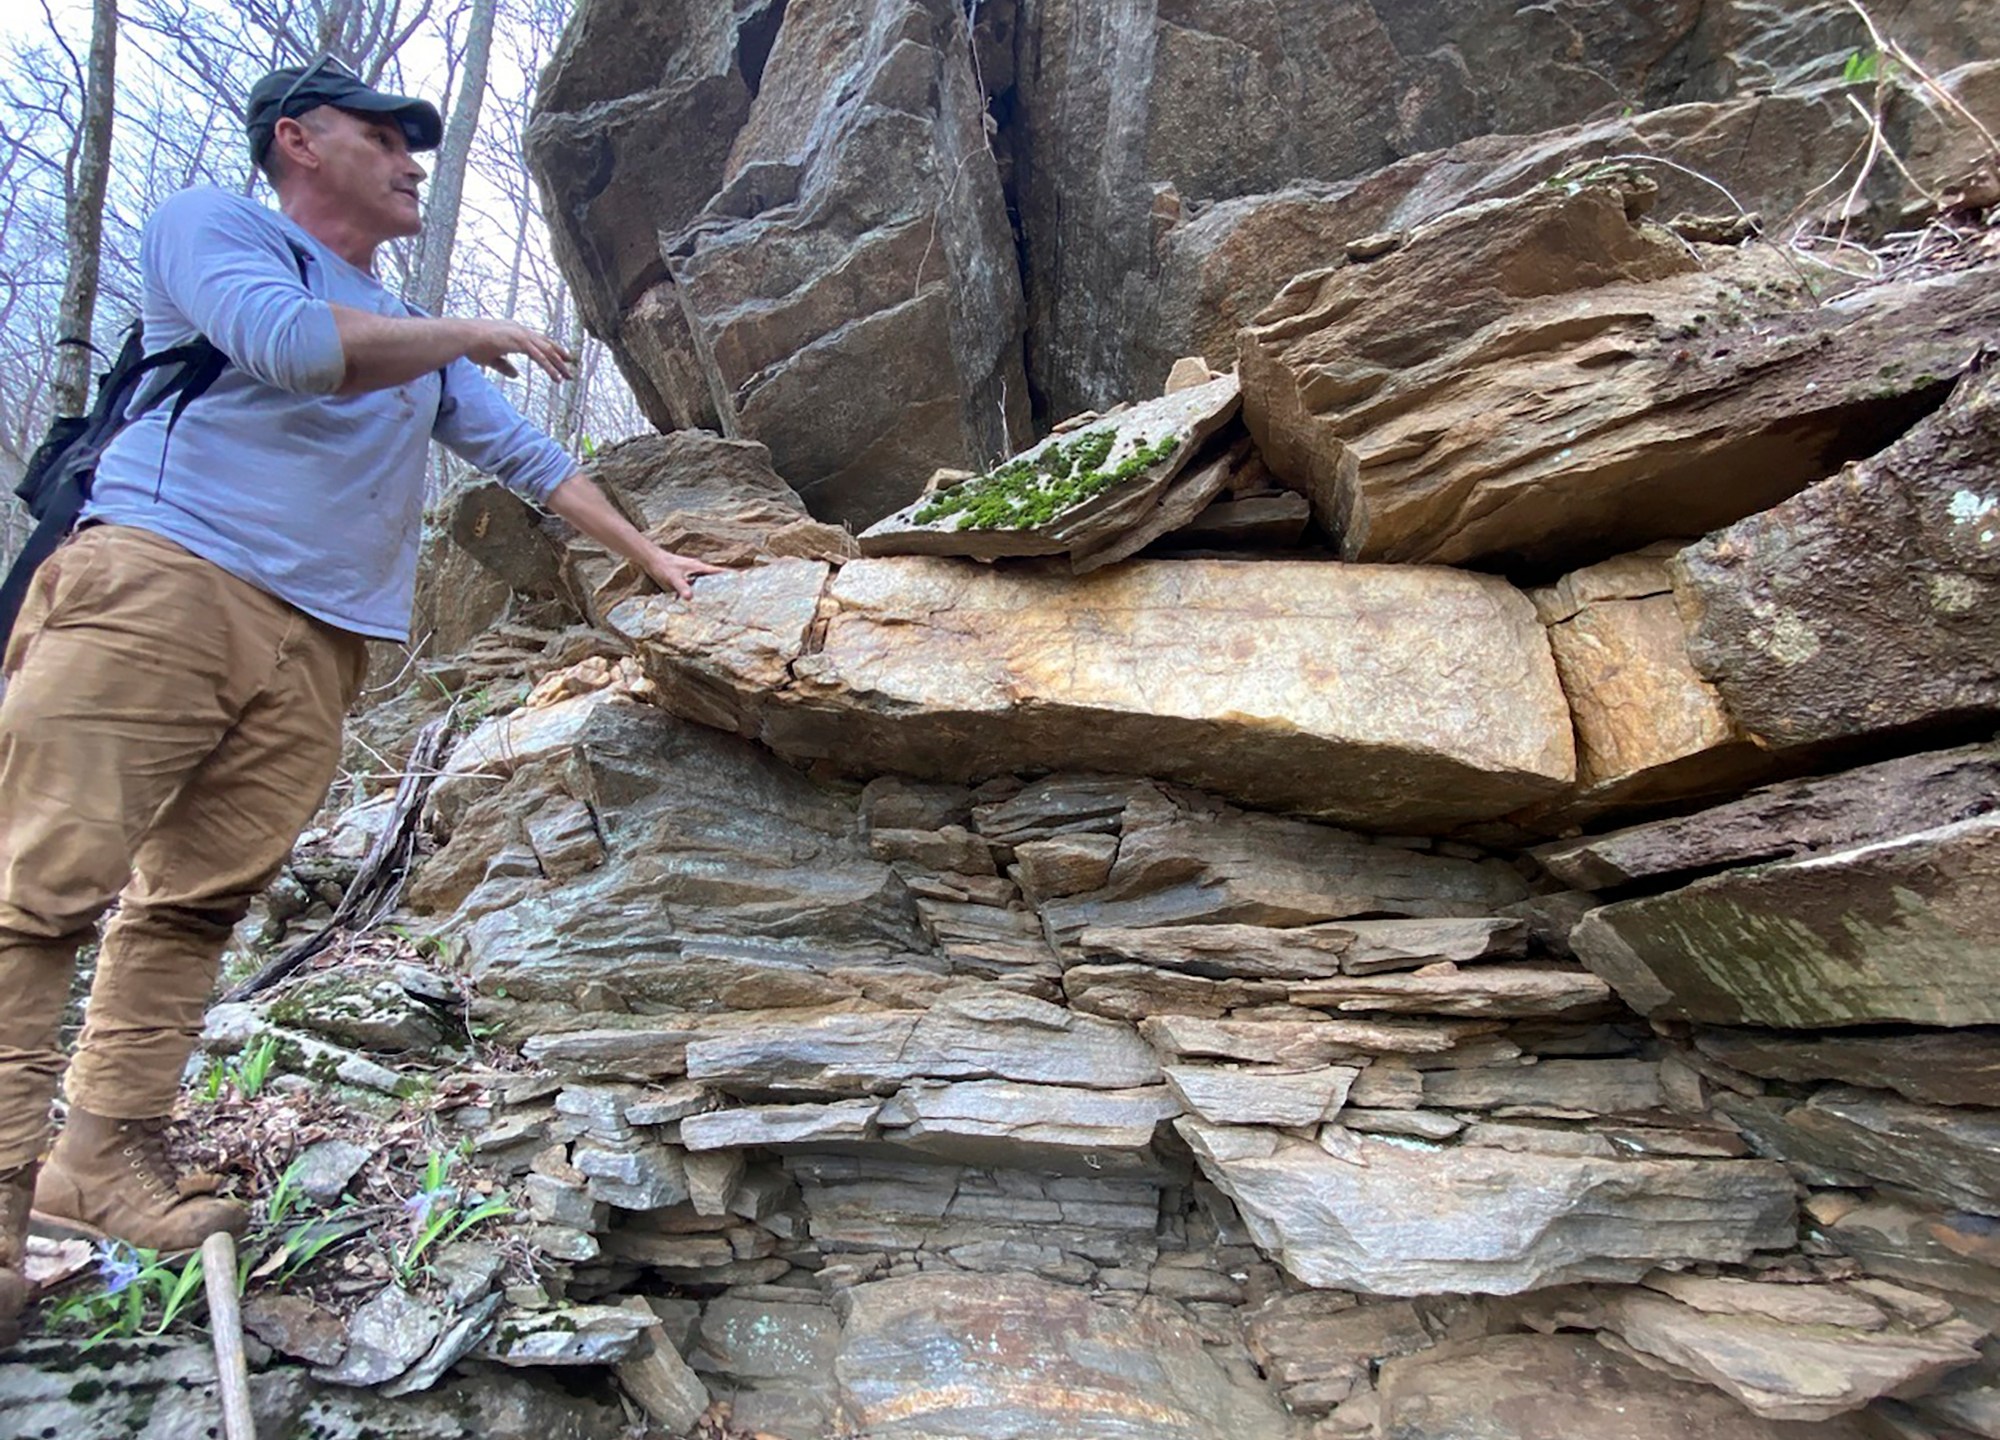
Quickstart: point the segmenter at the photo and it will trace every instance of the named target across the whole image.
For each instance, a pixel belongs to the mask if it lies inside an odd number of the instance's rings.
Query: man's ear
[[[279,119],[273,127],[272,148],[282,158],[286,168],[292,170],[317,168],[319,160],[311,145],[312,129],[296,118],[285,117]]]

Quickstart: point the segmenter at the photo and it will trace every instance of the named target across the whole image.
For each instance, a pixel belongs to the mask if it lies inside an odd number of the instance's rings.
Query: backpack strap
[[[172,398],[159,474],[162,481],[173,428],[191,403],[210,388],[232,361],[204,335],[153,354],[144,353],[141,324],[134,320],[112,366],[100,376],[94,402],[88,416],[59,418],[33,457],[17,491],[38,522],[0,584],[0,647],[11,633],[35,572],[72,532],[86,503],[100,454],[124,424]],[[302,285],[310,289],[307,250],[287,238]],[[134,402],[148,379],[171,369],[172,373],[158,389]]]

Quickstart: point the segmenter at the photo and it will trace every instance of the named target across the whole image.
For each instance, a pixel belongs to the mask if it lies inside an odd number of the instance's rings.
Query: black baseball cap
[[[412,152],[436,149],[441,142],[444,125],[437,109],[428,101],[376,91],[332,56],[321,56],[309,65],[275,70],[264,76],[252,87],[244,116],[253,163],[261,164],[271,143],[278,120],[301,116],[323,105],[368,115],[385,115],[397,121]]]

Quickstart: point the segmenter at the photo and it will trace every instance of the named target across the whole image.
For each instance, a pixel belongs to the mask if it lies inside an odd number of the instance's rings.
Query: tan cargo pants
[[[316,620],[164,539],[135,528],[97,525],[74,536],[39,571],[4,659],[8,684],[0,705],[0,1173],[36,1157],[46,1141],[50,1107],[64,1060],[56,1045],[79,946],[115,898],[120,906],[105,935],[67,1089],[72,1103],[109,1118],[138,1119],[167,1114],[201,1029],[221,950],[235,924],[274,877],[337,770],[343,714],[359,689],[366,664],[364,640]]]

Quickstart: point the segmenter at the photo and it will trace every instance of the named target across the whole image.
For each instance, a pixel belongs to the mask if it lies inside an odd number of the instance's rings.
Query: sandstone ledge
[[[1570,716],[1543,631],[1525,597],[1499,578],[1436,568],[1212,561],[1135,562],[1086,578],[917,558],[854,561],[839,570],[797,560],[703,581],[692,607],[650,596],[615,607],[609,623],[634,643],[670,710],[759,739],[788,758],[828,761],[846,770],[963,780],[1037,766],[1162,775],[1246,802],[1382,830],[1431,830],[1495,816],[1566,789],[1575,775]],[[792,617],[748,648],[729,637],[752,589],[761,613]]]

